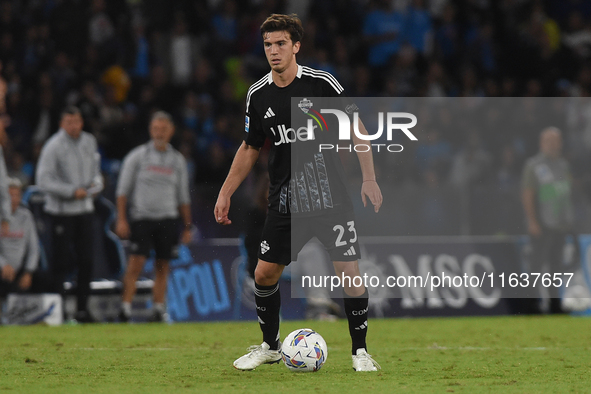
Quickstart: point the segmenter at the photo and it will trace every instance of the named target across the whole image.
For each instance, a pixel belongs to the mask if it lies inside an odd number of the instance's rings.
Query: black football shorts
[[[258,257],[261,260],[278,264],[287,265],[296,260],[299,252],[308,241],[315,237],[322,243],[328,252],[332,261],[353,261],[359,258],[359,247],[358,236],[356,231],[353,211],[326,214],[312,217],[293,217],[289,214],[282,214],[269,210],[260,241]]]
[[[131,222],[130,227],[131,234],[130,239],[130,254],[140,255],[149,257],[151,249],[154,249],[157,259],[169,260],[178,258],[178,247],[180,234],[179,231],[179,219],[162,219],[160,220],[139,220]]]

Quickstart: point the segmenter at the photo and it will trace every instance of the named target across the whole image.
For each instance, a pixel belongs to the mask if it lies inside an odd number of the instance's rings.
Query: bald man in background
[[[530,264],[531,273],[536,272],[565,273],[567,267],[563,265],[563,252],[566,234],[573,234],[574,218],[574,212],[572,198],[572,175],[569,164],[562,156],[562,132],[553,126],[543,130],[540,136],[540,152],[526,162],[522,180],[522,201],[527,221],[528,232],[531,238],[532,252]],[[550,313],[562,313],[560,294],[560,289],[551,285],[548,289],[550,293]]]
[[[151,141],[132,150],[125,158],[122,165],[117,186],[117,211],[116,234],[123,239],[130,239],[130,254],[123,282],[124,286],[119,321],[128,322],[131,316],[131,303],[136,291],[136,282],[143,269],[151,250],[155,250],[155,277],[153,289],[154,306],[150,322],[161,322],[169,320],[165,305],[165,299],[169,266],[169,261],[178,257],[179,219],[181,219],[183,227],[181,242],[185,244],[190,242],[192,229],[189,185],[186,160],[180,153],[169,144],[175,130],[172,117],[164,111],[157,111],[152,117],[149,128]],[[127,212],[128,204],[132,223],[128,221]]]

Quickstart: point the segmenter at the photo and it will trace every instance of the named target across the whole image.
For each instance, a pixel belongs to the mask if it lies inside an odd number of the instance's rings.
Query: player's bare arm
[[[352,130],[352,134],[355,145],[364,144],[369,146],[368,152],[357,152],[358,160],[359,160],[363,178],[361,190],[361,196],[364,206],[367,206],[367,197],[374,207],[374,211],[377,213],[382,205],[383,199],[380,187],[377,182],[374,167],[372,149],[368,142],[360,139]],[[359,119],[359,125],[358,129],[361,134],[369,135],[361,119]],[[350,128],[354,128],[352,124]]]
[[[244,141],[239,148],[234,159],[227,177],[219,193],[217,201],[214,210],[214,214],[217,222],[223,225],[228,225],[232,222],[228,217],[231,197],[239,186],[247,176],[258,159],[260,148],[248,145]]]

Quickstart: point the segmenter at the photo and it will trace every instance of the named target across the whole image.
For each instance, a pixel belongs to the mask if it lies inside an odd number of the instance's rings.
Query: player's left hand
[[[361,198],[365,208],[367,205],[367,197],[370,201],[374,207],[374,211],[377,213],[382,205],[383,199],[381,191],[379,186],[376,181],[363,181],[361,191]]]

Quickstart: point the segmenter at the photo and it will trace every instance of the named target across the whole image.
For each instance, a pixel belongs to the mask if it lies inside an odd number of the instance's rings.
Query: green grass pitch
[[[329,346],[329,355],[325,366],[317,373],[292,373],[282,364],[260,366],[255,371],[243,372],[234,369],[231,364],[249,345],[261,343],[257,322],[173,324],[101,324],[54,327],[35,326],[23,327],[0,327],[0,393],[182,393],[186,392],[327,393],[399,392],[458,393],[532,393],[591,392],[591,319],[566,316],[552,317],[438,318],[370,320],[368,350],[383,367],[378,373],[356,373],[351,368],[350,343],[346,322],[291,321],[281,323],[284,335],[297,328],[311,327],[321,333]]]

